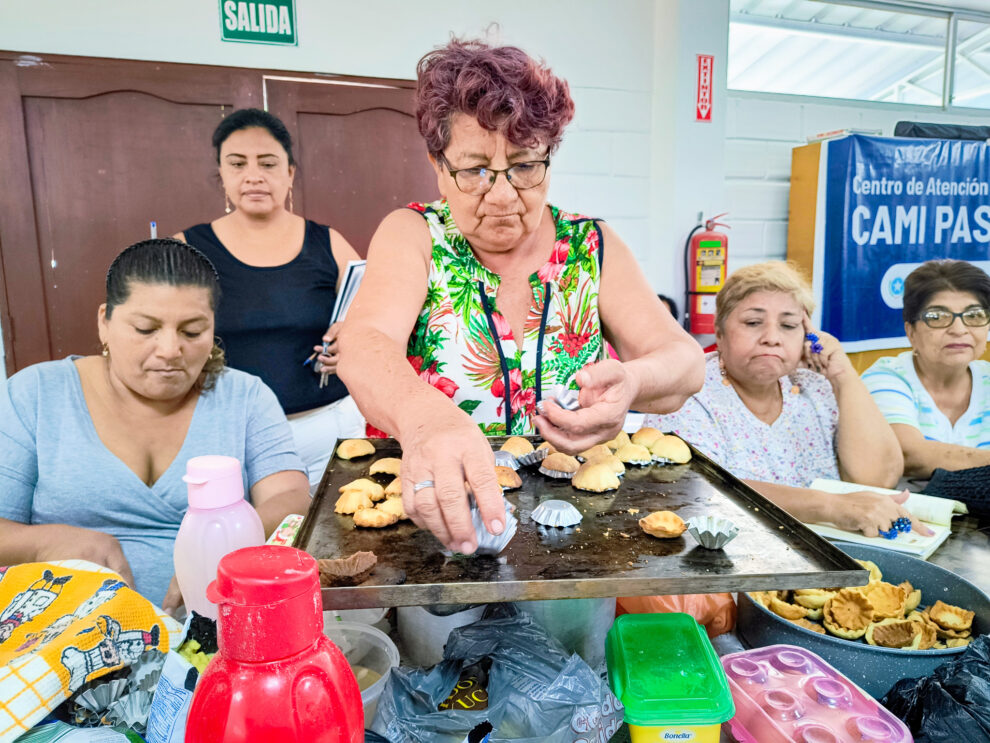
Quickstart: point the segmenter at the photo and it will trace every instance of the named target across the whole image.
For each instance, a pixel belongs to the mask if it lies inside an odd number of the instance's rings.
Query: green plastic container
[[[610,686],[625,708],[625,721],[629,724],[632,743],[651,743],[665,741],[692,741],[696,743],[718,743],[721,724],[731,719],[735,710],[725,673],[703,628],[689,615],[681,613],[629,614],[618,617],[608,633],[606,644],[606,656]]]

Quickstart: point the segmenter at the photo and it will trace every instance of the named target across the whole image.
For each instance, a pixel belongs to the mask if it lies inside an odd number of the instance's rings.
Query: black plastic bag
[[[923,489],[925,494],[958,500],[966,504],[970,514],[979,517],[990,515],[990,466],[981,466],[967,469],[951,471],[936,467],[930,480]]]
[[[990,635],[983,635],[974,640],[963,655],[937,667],[930,676],[914,679],[903,679],[895,684],[880,702],[907,724],[914,736],[915,743],[977,743],[990,741]]]
[[[490,722],[490,742],[513,740],[534,743],[567,743],[609,740],[621,724],[624,709],[604,681],[576,654],[570,655],[532,618],[509,607],[499,607],[494,616],[452,631],[445,647],[443,661],[431,669],[393,668],[378,702],[376,715],[367,727],[393,743],[463,743],[476,731],[485,739],[480,726]],[[492,659],[487,681],[487,709],[438,709],[461,679],[462,671],[485,658]]]
[[[947,139],[975,140],[980,141],[990,139],[990,126],[964,125],[929,123],[910,121],[901,121],[896,123],[893,136],[898,137]]]

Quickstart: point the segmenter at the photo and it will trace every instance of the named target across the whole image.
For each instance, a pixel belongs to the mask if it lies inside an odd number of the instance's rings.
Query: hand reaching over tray
[[[477,540],[471,517],[466,486],[470,487],[486,527],[491,534],[501,534],[505,526],[505,514],[502,490],[498,483],[491,446],[476,424],[461,409],[438,409],[407,434],[399,435],[403,450],[402,471],[402,495],[404,511],[416,525],[429,530],[450,550],[466,554],[475,553]]]
[[[552,400],[545,400],[540,407],[541,413],[534,421],[537,429],[544,439],[560,451],[573,454],[610,439],[620,431],[626,415],[636,397],[637,387],[625,365],[615,360],[607,360],[584,368],[575,377],[580,389],[578,400],[581,407],[577,410],[566,410]]]

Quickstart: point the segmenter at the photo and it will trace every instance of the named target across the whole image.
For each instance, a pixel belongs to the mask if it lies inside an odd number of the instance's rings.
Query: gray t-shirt
[[[182,479],[188,459],[207,454],[233,456],[244,464],[245,491],[264,477],[283,470],[306,470],[295,451],[291,431],[274,394],[259,378],[230,368],[220,376],[214,388],[200,395],[183,446],[169,467],[150,488],[103,444],[97,434],[85,401],[78,372],[71,356],[61,360],[36,364],[15,374],[0,387],[0,518],[31,524],[65,524],[102,531],[118,539],[133,572],[137,591],[158,605],[162,602],[173,572],[173,544],[187,505],[187,489]]]

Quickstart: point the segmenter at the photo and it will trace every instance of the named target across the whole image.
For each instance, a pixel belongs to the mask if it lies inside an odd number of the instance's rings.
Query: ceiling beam
[[[990,23],[990,12],[955,6],[951,6],[914,0],[814,0],[827,4],[852,6],[875,10],[921,15],[946,17],[954,13],[959,19],[970,20],[981,20]]]
[[[731,13],[730,23],[757,27],[777,29],[799,34],[834,39],[838,38],[863,40],[867,42],[929,48],[945,48],[945,39],[940,37],[915,35],[874,29],[829,24],[820,22],[811,22],[774,17],[759,16],[746,13]]]

